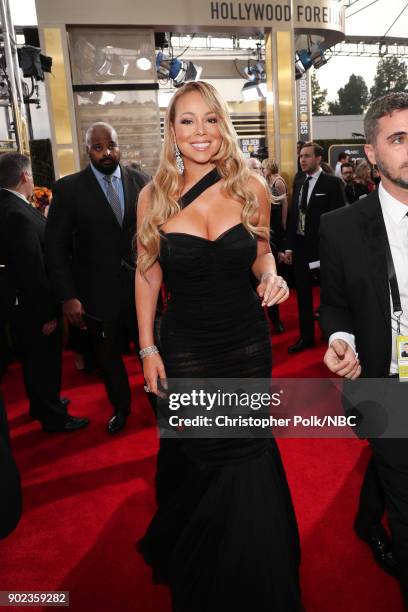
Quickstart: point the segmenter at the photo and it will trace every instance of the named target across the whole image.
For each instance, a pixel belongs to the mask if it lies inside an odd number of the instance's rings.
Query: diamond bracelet
[[[146,357],[154,354],[159,353],[159,351],[156,345],[152,345],[152,346],[147,347],[140,350],[139,353],[140,357],[142,360]]]

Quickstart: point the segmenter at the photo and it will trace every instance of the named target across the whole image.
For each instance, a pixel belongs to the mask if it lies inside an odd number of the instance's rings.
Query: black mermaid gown
[[[152,568],[154,581],[171,585],[174,612],[297,612],[301,609],[298,571],[300,554],[296,520],[278,448],[273,439],[161,439],[156,478],[158,509],[138,548]],[[257,254],[257,240],[250,235],[241,223],[226,231],[214,241],[188,234],[169,232],[162,239],[160,261],[171,298],[161,323],[160,346],[168,378],[269,378],[271,373],[271,349],[268,325],[250,279],[250,269]],[[219,177],[213,170],[182,198],[183,207],[192,201]]]

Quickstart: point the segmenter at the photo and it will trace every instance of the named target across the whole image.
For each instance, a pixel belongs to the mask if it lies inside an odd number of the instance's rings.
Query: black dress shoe
[[[108,422],[108,434],[114,435],[121,431],[125,427],[127,419],[129,412],[117,411]]]
[[[34,419],[40,420],[43,416],[43,414],[35,409],[36,408],[30,408],[29,413],[30,416]],[[60,400],[60,404],[62,407],[65,412],[67,408],[71,401],[69,398],[61,397]]]
[[[395,577],[398,578],[398,566],[392,550],[392,541],[381,524],[377,527],[361,531],[355,528],[356,533],[358,537],[367,543],[371,549],[375,560],[382,570]]]
[[[295,353],[300,352],[307,349],[315,346],[315,344],[314,340],[310,341],[306,341],[301,338],[294,344],[292,345],[288,348],[288,353]]]
[[[89,419],[85,417],[76,417],[69,415],[67,419],[64,423],[55,425],[47,424],[43,423],[42,426],[44,431],[48,433],[66,432],[75,431],[81,429],[85,427],[89,424]]]

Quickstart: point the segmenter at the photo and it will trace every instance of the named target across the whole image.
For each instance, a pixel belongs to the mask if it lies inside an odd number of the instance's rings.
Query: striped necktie
[[[113,175],[106,175],[102,178],[107,182],[107,198],[120,226],[122,226],[123,217],[121,205],[119,195],[112,183]]]

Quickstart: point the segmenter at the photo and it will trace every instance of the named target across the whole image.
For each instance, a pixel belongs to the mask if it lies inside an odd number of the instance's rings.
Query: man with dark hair
[[[117,134],[113,127],[104,123],[96,123],[89,128],[86,135],[86,147],[90,162],[84,170],[60,179],[53,188],[53,198],[48,217],[46,236],[46,255],[55,293],[63,305],[63,311],[71,324],[90,332],[108,396],[113,408],[113,414],[108,424],[108,433],[115,434],[125,426],[131,403],[131,394],[129,382],[122,356],[122,335],[124,327],[138,346],[134,298],[134,254],[132,248],[136,223],[136,206],[139,193],[150,177],[140,172],[120,165],[120,152]]]
[[[289,264],[293,263],[298,305],[300,337],[295,344],[289,347],[288,352],[295,353],[314,346],[314,316],[312,285],[312,274],[309,263],[319,261],[319,242],[318,237],[321,214],[345,205],[345,199],[343,185],[339,178],[323,173],[320,164],[322,159],[323,151],[319,144],[308,142],[303,145],[300,154],[300,162],[303,173],[302,180],[295,181],[292,203],[291,217],[285,243],[285,251],[284,262]]]
[[[389,94],[373,102],[367,112],[364,122],[367,142],[365,152],[370,162],[377,165],[381,178],[380,188],[351,206],[324,216],[321,223],[321,269],[322,289],[321,322],[330,342],[324,360],[330,371],[348,379],[398,377],[397,334],[408,335],[408,92]],[[369,439],[373,452],[373,457],[367,469],[361,492],[359,508],[355,523],[357,534],[370,544],[376,559],[388,572],[398,573],[406,606],[408,606],[408,439],[374,437]],[[388,536],[381,522],[385,504],[393,538],[394,560]],[[395,380],[399,393],[405,392],[405,387]]]
[[[340,152],[338,156],[338,161],[337,161],[334,174],[339,178],[342,179],[341,168],[342,164],[351,162],[350,161],[350,155],[345,152]]]
[[[341,165],[341,173],[345,186],[345,192],[347,203],[351,204],[359,199],[368,195],[369,191],[366,185],[354,181],[354,167],[350,162],[346,162]]]
[[[300,140],[298,141],[297,142],[297,173],[301,173],[300,161],[299,156],[300,158],[300,152],[305,142]]]
[[[0,155],[0,261],[5,267],[5,280],[8,292],[9,314],[17,351],[22,363],[25,386],[30,403],[30,415],[40,421],[44,430],[50,432],[75,430],[86,426],[89,421],[84,418],[74,418],[67,413],[67,400],[60,399],[61,373],[61,329],[58,310],[50,288],[44,265],[43,249],[46,218],[27,202],[33,191],[33,179],[29,157],[17,153]]]

